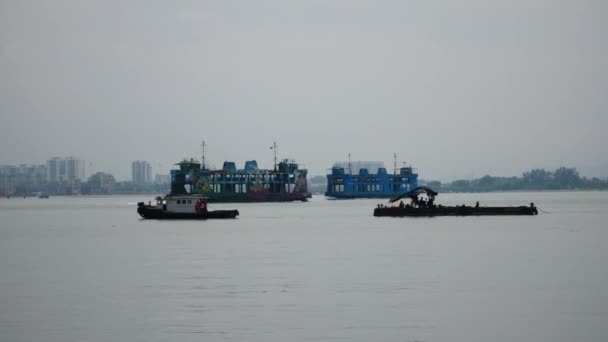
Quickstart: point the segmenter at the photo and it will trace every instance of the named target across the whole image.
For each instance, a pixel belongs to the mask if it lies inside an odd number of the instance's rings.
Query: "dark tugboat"
[[[401,200],[398,206],[383,206],[379,204],[374,210],[374,216],[390,216],[394,217],[413,216],[471,216],[494,215],[538,215],[538,210],[532,202],[530,206],[488,207],[480,207],[479,202],[474,206],[448,206],[436,205],[434,202],[438,193],[426,186],[422,186],[389,200],[389,202],[393,203],[404,198],[411,198],[411,204],[405,205]],[[426,200],[421,196],[417,196],[426,192],[427,198]]]
[[[207,205],[208,201],[206,197],[195,195],[181,195],[173,196],[169,195],[165,197],[157,197],[155,206],[151,204],[146,205],[143,201],[138,203],[137,213],[144,219],[217,219],[236,218],[239,214],[238,210],[208,210]]]

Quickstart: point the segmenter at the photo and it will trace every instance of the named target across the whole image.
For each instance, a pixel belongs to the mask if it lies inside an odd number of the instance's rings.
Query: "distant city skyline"
[[[525,172],[534,169],[555,169],[562,166],[575,168],[580,172],[581,176],[588,177],[597,177],[603,179],[608,178],[608,171],[601,164],[584,166],[559,164],[560,165],[538,165],[526,168],[512,174],[498,173],[484,173],[477,170],[473,170],[460,176],[447,177],[441,178],[425,177],[424,172],[420,172],[420,178],[424,180],[428,180],[451,181],[459,179],[473,179],[481,177],[487,174],[494,176],[520,176]],[[67,157],[65,158],[79,160],[82,162],[84,177],[80,179],[85,181],[92,175],[100,172],[110,174],[115,177],[116,181],[121,182],[133,180],[133,161],[126,162],[124,166],[113,170],[108,168],[99,169],[94,166],[97,164],[75,157]],[[174,163],[166,162],[145,161],[150,167],[150,174],[149,178],[150,182],[160,179],[156,176],[168,177],[171,169],[176,167],[175,164],[184,159],[194,159],[198,162],[202,161],[200,155],[198,158],[194,157],[184,157],[177,159]],[[372,169],[376,169],[379,165],[386,167],[389,172],[393,171],[394,161],[376,161],[372,162],[352,159],[353,172],[358,172],[358,167],[369,167],[371,164],[376,165]],[[0,161],[0,166],[29,167],[40,165],[48,169],[48,162],[57,157],[53,157],[41,162],[28,161],[17,163],[9,163]],[[309,176],[324,176],[331,167],[337,164],[343,166],[349,163],[343,159],[336,159],[330,166],[317,169],[309,169]],[[224,161],[231,161],[236,162],[237,168],[241,168],[245,165],[245,160],[241,161],[227,160],[222,160],[218,162],[212,161],[207,156],[206,161],[207,167],[214,169],[220,169]],[[415,164],[409,163],[398,159],[397,164],[398,168],[406,165],[419,169]],[[262,163],[259,168],[268,169],[272,169],[272,159],[266,162],[266,164]],[[45,169],[47,179],[49,179],[48,170]],[[83,167],[87,165],[92,165],[92,167]],[[299,164],[307,166],[304,162]],[[259,159],[256,160],[260,163]]]
[[[53,157],[46,161],[47,180],[50,182],[56,182],[76,180],[86,180],[85,163],[83,160],[71,156],[63,158],[59,157]]]

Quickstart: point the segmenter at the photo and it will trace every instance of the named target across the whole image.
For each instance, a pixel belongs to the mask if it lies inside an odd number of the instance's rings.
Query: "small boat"
[[[45,193],[41,193],[38,197],[40,199],[47,199],[51,197],[49,195]]]
[[[393,217],[414,216],[474,216],[497,215],[538,215],[538,210],[532,202],[529,206],[482,207],[480,206],[478,201],[475,206],[451,206],[435,205],[434,200],[438,193],[425,186],[421,186],[397,197],[391,199],[389,202],[393,203],[404,198],[412,198],[412,204],[404,205],[402,200],[398,206],[385,206],[379,205],[374,210],[374,216],[389,216]],[[428,201],[419,200],[417,194],[427,193]]]
[[[236,218],[239,214],[238,210],[208,210],[207,206],[208,202],[208,198],[203,196],[195,195],[171,196],[170,195],[163,197],[156,197],[156,204],[149,203],[147,206],[143,201],[138,203],[137,213],[144,219],[217,219]]]

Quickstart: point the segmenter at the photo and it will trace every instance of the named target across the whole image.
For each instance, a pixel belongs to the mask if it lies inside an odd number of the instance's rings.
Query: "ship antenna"
[[[276,140],[271,147],[269,148],[274,150],[274,170],[277,171],[277,150],[278,144],[277,146]]]
[[[204,140],[203,139],[201,144],[202,152],[202,168],[203,170],[206,169],[205,162],[205,150],[206,144]]]
[[[394,175],[398,174],[397,173],[397,156],[395,152],[394,154]]]
[[[351,154],[349,151],[348,158],[349,156],[349,161],[348,165],[349,169],[349,174],[352,175],[351,159]]]

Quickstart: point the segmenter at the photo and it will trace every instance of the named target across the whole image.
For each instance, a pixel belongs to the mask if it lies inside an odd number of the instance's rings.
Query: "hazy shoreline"
[[[481,194],[486,193],[515,193],[519,192],[523,193],[528,192],[544,192],[553,193],[562,192],[566,193],[579,192],[604,192],[608,191],[607,189],[556,189],[534,190],[525,190],[502,190],[480,191],[446,191],[441,194],[473,194],[477,193]],[[58,195],[53,195],[50,197],[81,197],[85,198],[102,197],[108,197],[131,196],[131,197],[146,196],[154,199],[157,196],[163,196],[167,194],[148,194],[144,193],[142,194],[92,194],[64,195],[66,194]],[[320,197],[327,197],[323,195],[325,194],[313,193],[313,196]],[[12,196],[9,198],[23,198],[23,196]],[[26,198],[37,198],[37,196],[26,196]],[[7,199],[5,196],[1,198]]]

